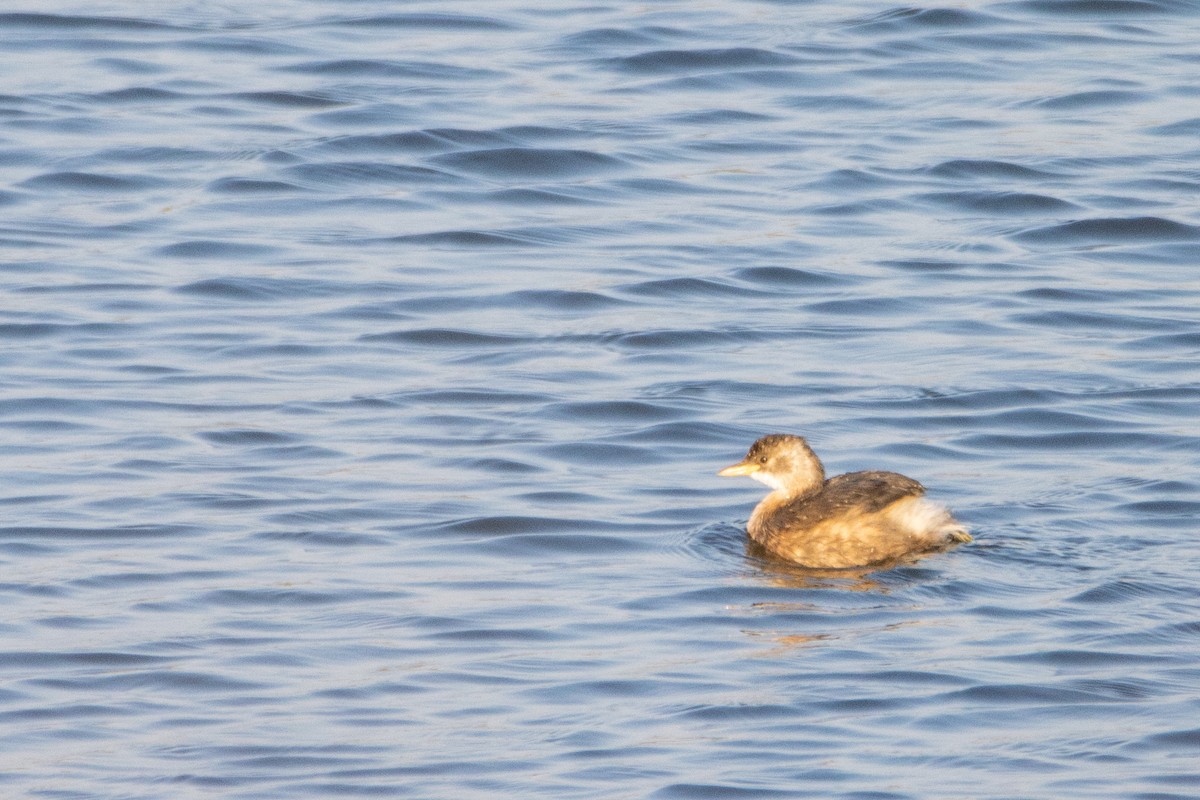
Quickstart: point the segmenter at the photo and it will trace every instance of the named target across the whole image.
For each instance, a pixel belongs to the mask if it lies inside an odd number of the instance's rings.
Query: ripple
[[[663,404],[640,401],[618,400],[614,401],[599,401],[562,403],[545,410],[547,414],[573,420],[578,419],[601,422],[644,421],[654,421],[679,417],[679,412]]]
[[[744,287],[736,286],[715,278],[706,278],[686,277],[682,278],[658,279],[629,285],[622,287],[623,291],[635,297],[648,297],[655,298],[667,296],[682,297],[694,297],[698,298],[728,296],[734,297],[743,296],[751,296],[755,294]]]
[[[59,526],[55,527],[16,526],[0,527],[0,539],[10,542],[17,541],[50,542],[64,540],[92,541],[141,540],[156,538],[181,537],[200,534],[201,530],[191,526],[175,524],[148,524],[89,528]]]
[[[121,327],[107,324],[64,324],[42,323],[16,323],[4,324],[0,323],[0,339],[20,340],[56,337],[65,337],[72,338],[84,334],[102,334],[115,332],[115,328]]]
[[[746,282],[774,289],[833,286],[843,285],[849,282],[845,277],[832,273],[824,273],[788,267],[766,266],[740,269],[734,273],[737,278]]]
[[[723,72],[753,68],[787,66],[797,63],[794,58],[783,53],[755,48],[737,48],[702,50],[657,50],[611,60],[608,64],[623,71],[642,74],[674,74],[710,70]]]
[[[942,192],[920,195],[921,199],[925,199],[941,205],[986,213],[1020,215],[1024,214],[1037,215],[1055,212],[1064,212],[1078,208],[1075,204],[1053,197],[1039,194],[1012,192]]]
[[[187,95],[154,87],[130,87],[122,89],[99,93],[91,95],[91,99],[99,103],[115,105],[129,103],[149,103],[164,104],[169,101],[189,99]]]
[[[852,27],[860,29],[864,32],[878,32],[911,29],[915,30],[930,29],[934,30],[945,29],[961,30],[971,28],[986,27],[998,21],[995,17],[979,12],[960,9],[939,8],[929,9],[910,7],[891,9],[848,23]]]
[[[641,27],[634,29],[611,27],[590,29],[565,35],[559,40],[562,45],[571,50],[582,48],[596,48],[602,50],[644,46],[670,36],[670,31],[661,28]]]
[[[1065,244],[1107,244],[1152,241],[1189,241],[1200,238],[1200,231],[1197,227],[1158,217],[1131,217],[1127,218],[1105,218],[1081,220],[1028,230],[1015,235],[1015,239],[1036,243]]]
[[[228,430],[202,431],[197,434],[210,443],[222,445],[238,445],[261,446],[287,444],[299,441],[296,435],[274,431],[249,429],[239,430]]]
[[[497,71],[481,68],[472,68],[446,63],[418,61],[400,61],[376,59],[339,59],[335,60],[310,62],[288,65],[279,69],[284,72],[309,75],[363,78],[416,79],[434,79],[440,81],[473,81],[495,79],[503,74]],[[389,140],[397,135],[389,134],[382,137]],[[361,141],[364,137],[349,137]],[[369,137],[376,140],[381,137]]]
[[[208,592],[196,600],[203,605],[213,607],[252,608],[258,607],[327,605],[349,601],[344,595],[334,593],[289,589],[259,588],[257,589],[221,589]]]
[[[284,193],[300,191],[301,187],[287,182],[255,180],[236,178],[226,178],[211,182],[207,188],[211,192],[234,195],[250,195]]]
[[[230,99],[249,101],[254,104],[261,104],[286,108],[327,108],[341,106],[346,102],[339,97],[318,93],[283,91],[253,91],[229,94]]]
[[[996,160],[981,160],[954,159],[942,162],[927,170],[929,174],[938,177],[973,180],[990,178],[1042,180],[1059,176],[1056,173],[1020,164]]]
[[[962,701],[998,705],[1006,707],[1039,706],[1045,705],[1056,706],[1072,705],[1082,703],[1111,702],[1119,702],[1127,698],[1112,697],[1104,693],[1061,687],[1053,687],[1030,684],[988,684],[964,689],[949,693],[945,700],[953,702]]]
[[[1061,96],[1038,101],[1036,105],[1042,108],[1054,110],[1075,110],[1116,106],[1146,101],[1150,99],[1145,93],[1123,90],[1094,90],[1092,91],[1076,92]]]
[[[456,177],[444,171],[424,166],[398,165],[374,162],[329,162],[304,164],[285,168],[284,173],[294,178],[300,186],[312,189],[340,187],[398,186],[413,185],[419,186],[452,184],[459,182]]]
[[[414,12],[326,19],[322,21],[322,25],[369,28],[395,28],[420,31],[431,30],[460,31],[503,31],[512,30],[517,27],[501,19],[485,16],[448,13]]]
[[[581,442],[570,444],[559,444],[543,446],[538,449],[539,454],[549,459],[582,466],[604,465],[609,466],[628,466],[661,463],[664,459],[659,455],[640,447],[598,442]]]
[[[559,533],[570,530],[577,530],[590,526],[590,522],[560,518],[554,518],[527,516],[506,516],[502,517],[482,517],[460,520],[443,524],[440,529],[447,532],[463,534],[479,534],[488,536],[537,533]]]
[[[529,337],[481,333],[469,331],[449,329],[418,329],[389,332],[380,334],[366,334],[360,337],[362,341],[375,342],[387,342],[403,344],[413,344],[431,347],[473,348],[483,346],[502,347],[534,341]]]
[[[1031,326],[1048,327],[1075,330],[1088,329],[1120,331],[1125,330],[1147,331],[1166,330],[1176,327],[1177,323],[1171,320],[1140,317],[1124,313],[1070,312],[1060,310],[1052,312],[1038,312],[1012,315],[1012,319]]]
[[[82,30],[86,31],[103,30],[134,32],[149,30],[170,30],[173,26],[149,20],[131,17],[92,16],[10,12],[0,14],[0,27],[27,28],[42,30]]]
[[[1074,17],[1106,19],[1110,15],[1129,15],[1137,17],[1149,15],[1182,13],[1188,10],[1186,5],[1175,0],[1021,0],[1006,4],[1040,13]]]
[[[329,290],[328,284],[312,281],[299,281],[283,279],[253,278],[212,278],[198,281],[177,287],[175,291],[182,294],[208,298],[235,301],[257,301],[323,294]]]
[[[1171,333],[1142,337],[1121,343],[1121,348],[1142,351],[1153,351],[1164,350],[1190,352],[1200,349],[1200,333]]]
[[[1148,133],[1164,136],[1186,136],[1190,137],[1200,134],[1200,116],[1176,122],[1154,126],[1148,129]]]
[[[623,168],[624,164],[620,159],[594,152],[581,150],[545,149],[504,147],[490,149],[451,153],[432,157],[435,162],[459,170],[495,178],[521,179],[576,178],[606,173]]]
[[[527,247],[538,243],[536,239],[515,233],[472,230],[451,230],[429,233],[404,235],[393,237],[390,241],[394,243],[437,247],[476,249],[507,248]]]
[[[590,311],[623,307],[627,305],[625,301],[600,292],[590,291],[543,290],[526,290],[509,293],[499,300],[502,305],[515,304],[567,312]]]
[[[673,800],[677,797],[681,800],[702,800],[709,798],[716,800],[720,798],[736,798],[788,797],[791,793],[785,790],[776,790],[759,786],[742,786],[726,783],[695,783],[687,782],[668,785],[650,795],[650,797],[665,800]],[[810,779],[816,776],[804,776]]]
[[[1152,584],[1144,581],[1130,580],[1118,580],[1107,582],[1080,593],[1069,600],[1072,602],[1090,604],[1108,604],[1138,601],[1148,598],[1183,598],[1191,596],[1190,590]]]
[[[1128,746],[1132,749],[1162,749],[1174,755],[1182,749],[1193,751],[1200,748],[1200,727],[1196,728],[1184,729],[1163,732],[1143,737]]]
[[[190,240],[160,247],[156,250],[157,254],[165,257],[177,259],[221,260],[233,258],[257,258],[273,253],[279,252],[279,248],[271,245],[254,244],[243,242],[212,240]]]
[[[630,538],[593,534],[568,534],[537,533],[533,534],[513,534],[492,538],[472,549],[499,555],[508,558],[580,556],[584,555],[598,557],[602,556],[624,557],[645,550],[646,546]]]
[[[321,143],[319,149],[340,152],[376,152],[389,153],[394,152],[420,154],[438,153],[467,148],[475,149],[498,148],[515,144],[517,140],[511,135],[500,131],[446,128],[430,128],[396,133],[351,135],[338,137]]]
[[[113,669],[150,668],[173,662],[174,658],[117,651],[72,651],[52,653],[46,652],[23,652],[22,651],[3,651],[3,662],[8,668],[40,669],[57,664],[78,667]]]
[[[48,173],[28,179],[18,184],[24,188],[54,190],[63,190],[73,192],[95,192],[99,193],[144,191],[145,189],[165,185],[165,181],[147,176],[110,175],[69,171],[65,172]]]

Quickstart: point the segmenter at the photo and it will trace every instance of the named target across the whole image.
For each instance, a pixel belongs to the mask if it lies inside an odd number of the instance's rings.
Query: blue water
[[[1186,0],[1028,0],[892,7],[870,2],[570,3],[274,0],[249,4],[60,1],[11,5],[0,16],[5,66],[0,88],[0,795],[48,798],[913,798],[1196,798],[1200,783],[1200,6]],[[811,574],[746,553],[743,525],[762,487],[715,477],[761,433],[804,433],[832,471],[894,469],[920,480],[974,530],[977,542],[890,572]]]

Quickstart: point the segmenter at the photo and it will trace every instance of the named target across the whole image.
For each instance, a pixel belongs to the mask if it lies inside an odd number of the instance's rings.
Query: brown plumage
[[[972,540],[964,527],[954,519],[946,509],[924,498],[925,488],[915,480],[893,472],[875,471],[847,473],[826,480],[823,464],[801,436],[774,433],[756,440],[743,460],[718,472],[723,476],[747,475],[773,488],[754,510],[746,528],[751,538],[772,553],[805,566],[817,568],[843,568],[882,564]]]

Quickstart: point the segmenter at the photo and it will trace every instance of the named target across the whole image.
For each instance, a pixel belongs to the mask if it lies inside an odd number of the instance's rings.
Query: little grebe
[[[750,538],[774,554],[805,566],[817,568],[846,568],[879,564],[973,540],[965,528],[944,508],[923,497],[926,489],[917,481],[893,472],[878,471],[852,472],[826,479],[822,463],[802,437],[785,434],[771,434],[756,440],[743,460],[718,472],[722,476],[750,476],[773,489],[755,508],[746,527]]]

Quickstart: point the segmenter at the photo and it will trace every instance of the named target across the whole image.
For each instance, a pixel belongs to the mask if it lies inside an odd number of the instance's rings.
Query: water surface
[[[1042,0],[892,8],[868,2],[555,5],[277,0],[248,7],[66,0],[0,12],[0,38],[11,62],[0,95],[0,565],[0,738],[4,795],[59,798],[495,797],[1188,798],[1200,787],[1200,575],[1195,544],[1200,513],[1200,206],[1200,9],[1176,0]],[[893,571],[829,577],[766,562],[745,551],[743,527],[759,488],[713,474],[769,431],[805,433],[831,470],[893,469],[920,479],[976,532],[976,543]]]

